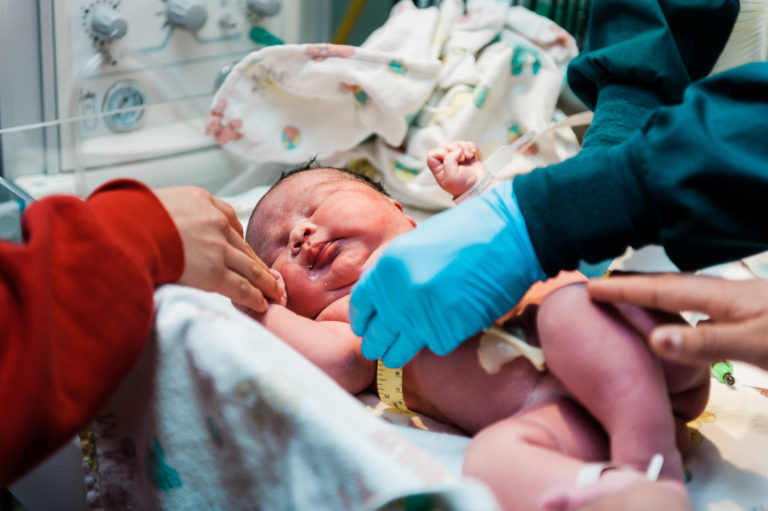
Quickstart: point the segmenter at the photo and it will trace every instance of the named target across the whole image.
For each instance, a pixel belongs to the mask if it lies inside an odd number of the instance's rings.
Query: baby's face
[[[268,265],[280,272],[285,282],[289,309],[301,315],[313,318],[330,304],[350,293],[353,285],[386,244],[396,236],[412,229],[416,223],[403,213],[400,204],[363,183],[352,179],[333,169],[316,169],[299,173],[284,180],[266,196],[259,206],[253,248]]]

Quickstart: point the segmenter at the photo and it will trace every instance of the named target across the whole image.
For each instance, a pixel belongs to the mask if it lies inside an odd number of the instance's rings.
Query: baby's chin
[[[356,283],[366,268],[373,264],[371,260],[374,254],[364,253],[357,251],[345,251],[338,256],[330,265],[328,277],[326,281],[328,283],[327,287],[332,290],[336,290],[346,287],[350,287]]]
[[[313,286],[309,288],[304,288],[302,293],[295,287],[293,293],[289,289],[287,302],[285,306],[294,313],[312,319],[317,319],[318,315],[331,304],[349,295],[357,278],[348,283],[339,282],[338,279],[321,279],[317,280]]]
[[[385,243],[380,246],[369,254],[363,263],[361,267],[360,274],[374,265],[378,260],[386,247],[389,243]]]

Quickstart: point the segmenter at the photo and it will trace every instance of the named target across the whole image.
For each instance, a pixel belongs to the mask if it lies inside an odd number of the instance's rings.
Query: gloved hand
[[[350,320],[353,331],[363,338],[362,353],[368,359],[381,359],[387,367],[401,367],[425,346],[441,356],[449,353],[463,341],[492,323],[515,305],[532,283],[546,277],[537,259],[515,197],[511,181],[507,181],[485,194],[470,199],[458,206],[434,216],[412,231],[396,239],[386,248],[378,262],[361,276],[351,295]]]

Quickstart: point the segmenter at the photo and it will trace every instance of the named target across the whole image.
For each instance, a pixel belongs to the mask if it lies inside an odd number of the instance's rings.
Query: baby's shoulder
[[[343,297],[338,299],[330,304],[317,315],[315,319],[318,321],[336,321],[349,323],[349,307],[350,299],[349,294]]]

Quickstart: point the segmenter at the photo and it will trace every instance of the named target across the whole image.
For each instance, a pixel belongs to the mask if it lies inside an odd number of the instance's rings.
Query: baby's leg
[[[709,397],[710,377],[710,370],[708,366],[699,364],[691,365],[661,360],[661,364],[664,374],[677,428],[677,444],[681,452],[685,453],[690,445],[690,433],[686,424],[697,417],[704,411]],[[640,333],[643,338],[647,339],[653,329],[660,324],[680,323],[685,324],[683,318],[678,315],[655,310],[650,310],[628,304],[612,304],[621,314],[627,322],[633,326]]]
[[[636,331],[612,305],[592,303],[583,285],[577,284],[558,289],[546,298],[539,309],[537,320],[538,334],[549,368],[575,397],[604,427],[610,438],[610,458],[612,462],[644,471],[654,453],[661,453],[665,457],[661,476],[683,480],[684,476],[681,456],[676,446],[676,425],[672,412],[668,390],[661,364],[648,347],[644,337]]]
[[[575,488],[580,471],[586,461],[599,461],[607,459],[607,440],[600,426],[580,408],[569,400],[561,398],[551,402],[542,404],[509,418],[497,422],[480,431],[472,440],[465,455],[463,467],[464,475],[482,480],[489,486],[505,509],[540,509],[543,503],[552,495],[570,492]]]
[[[624,490],[646,480],[644,473],[628,469],[609,469],[599,475],[596,481],[581,481],[586,486],[578,486],[588,464],[608,459],[608,441],[602,428],[580,407],[568,399],[559,398],[523,411],[512,417],[497,422],[479,432],[473,439],[465,455],[463,469],[464,475],[482,480],[490,487],[505,510],[521,509],[568,510],[602,496]],[[684,503],[689,499],[682,483],[669,481],[653,483],[670,485]]]

